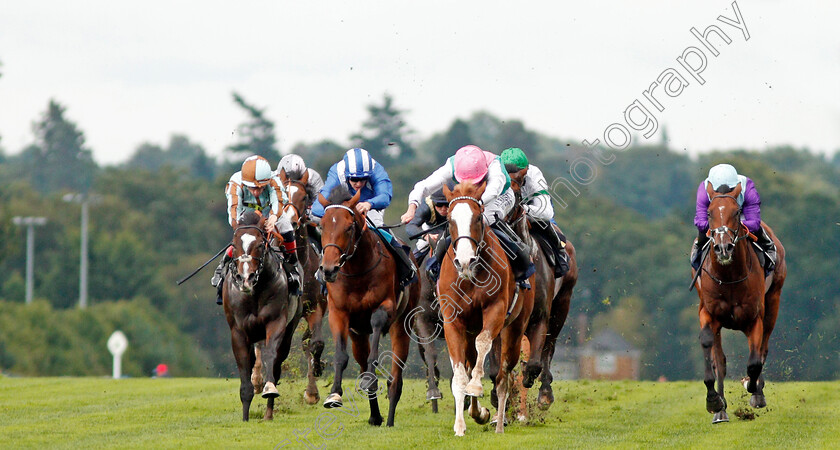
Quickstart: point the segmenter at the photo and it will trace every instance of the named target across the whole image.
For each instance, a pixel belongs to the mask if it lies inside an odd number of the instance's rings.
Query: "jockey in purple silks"
[[[691,254],[691,265],[695,270],[699,270],[703,248],[709,240],[707,233],[709,229],[708,210],[711,201],[706,189],[708,183],[715,192],[726,194],[739,184],[743,187],[737,199],[739,205],[742,209],[741,221],[757,239],[757,243],[766,254],[765,263],[765,270],[769,272],[775,267],[776,253],[775,245],[761,225],[760,204],[760,197],[752,180],[742,175],[739,175],[734,167],[728,164],[720,164],[711,168],[708,176],[698,187],[696,197],[696,210],[694,223],[700,233],[694,243]]]

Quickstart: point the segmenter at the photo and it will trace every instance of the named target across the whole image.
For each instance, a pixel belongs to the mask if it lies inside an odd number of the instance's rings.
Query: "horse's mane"
[[[296,181],[300,181],[303,175],[303,170],[299,168],[298,168],[294,170],[288,170],[286,171],[286,175],[289,180]]]
[[[257,225],[261,219],[261,215],[253,210],[248,210],[243,213],[238,222],[238,225],[242,226],[249,225]]]
[[[515,173],[519,171],[520,169],[514,164],[505,164],[505,168],[508,173]]]
[[[342,185],[337,185],[329,194],[327,201],[332,205],[339,205],[353,198],[353,196],[349,191],[346,186]]]
[[[734,188],[735,187],[730,187],[726,184],[722,184],[717,188],[715,192],[723,194],[731,192]]]

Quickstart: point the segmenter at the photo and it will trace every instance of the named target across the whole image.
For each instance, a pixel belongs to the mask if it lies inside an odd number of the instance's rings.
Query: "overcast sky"
[[[16,153],[33,140],[31,126],[53,98],[67,107],[67,117],[79,125],[100,165],[125,161],[143,141],[165,145],[172,133],[184,134],[217,156],[235,140],[235,129],[247,116],[232,102],[231,91],[238,91],[276,122],[281,151],[288,151],[295,143],[332,139],[344,145],[366,117],[365,106],[390,92],[420,139],[445,129],[455,119],[484,109],[504,119],[521,119],[530,128],[559,138],[602,140],[604,131],[611,123],[625,123],[624,110],[637,98],[654,113],[660,127],[665,123],[673,146],[694,153],[713,149],[791,144],[830,154],[840,148],[840,1],[811,2],[739,0],[737,4],[749,35],[717,19],[720,15],[736,20],[731,1],[679,2],[671,0],[580,2],[425,1],[421,2],[371,1],[42,1],[4,0],[0,9],[0,135],[5,153]],[[677,97],[658,96],[664,111],[655,110],[642,94],[668,67],[679,70],[689,83]],[[707,59],[702,86],[676,60],[689,47],[701,48]],[[701,32],[714,23],[732,40],[728,45],[714,35],[709,39],[720,53],[716,58],[689,32],[693,26]]]

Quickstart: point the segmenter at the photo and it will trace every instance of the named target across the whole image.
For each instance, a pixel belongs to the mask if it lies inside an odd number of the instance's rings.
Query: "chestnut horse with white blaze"
[[[325,408],[342,407],[342,387],[343,373],[348,363],[347,340],[351,338],[354,357],[359,364],[361,374],[356,386],[365,390],[370,403],[369,425],[379,426],[383,422],[377,399],[377,373],[385,363],[380,360],[379,343],[382,334],[389,333],[392,351],[381,354],[391,360],[391,372],[387,374],[389,407],[386,426],[393,426],[396,407],[400,399],[403,383],[402,372],[407,360],[410,340],[404,325],[406,315],[414,306],[419,295],[419,283],[413,283],[401,288],[395,259],[375,231],[368,226],[365,214],[359,213],[355,208],[359,201],[361,190],[351,197],[344,186],[334,189],[328,200],[319,193],[319,200],[326,209],[320,223],[323,249],[320,268],[327,283],[329,322],[335,344],[335,377],[331,393],[324,402]]]
[[[518,362],[522,336],[533,306],[533,290],[518,291],[512,270],[501,243],[483,217],[483,205],[480,199],[486,187],[486,181],[476,185],[462,182],[452,190],[445,186],[444,193],[449,203],[449,228],[453,243],[442,260],[438,289],[441,312],[443,316],[445,337],[453,370],[452,390],[455,403],[455,416],[454,431],[456,436],[463,436],[466,430],[464,415],[464,396],[471,396],[470,415],[479,423],[486,423],[490,418],[490,412],[478,403],[477,398],[483,396],[482,378],[484,374],[484,363],[492,347],[500,346],[500,363],[495,382],[498,405],[496,432],[503,433],[506,402],[513,370]],[[534,276],[528,280],[533,286]]]
[[[767,406],[763,392],[764,380],[761,374],[768,352],[768,342],[775,325],[779,307],[781,291],[786,275],[785,251],[780,241],[766,223],[761,225],[777,246],[777,259],[774,271],[765,277],[764,270],[752,244],[754,238],[740,220],[742,212],[738,200],[742,188],[740,184],[728,192],[717,192],[707,185],[707,193],[710,199],[708,214],[713,251],[705,261],[695,282],[699,298],[700,340],[705,360],[705,371],[704,382],[707,389],[706,408],[713,415],[713,423],[728,422],[723,382],[726,375],[726,360],[721,344],[721,328],[741,331],[747,336],[749,348],[747,375],[743,382],[747,390],[751,394],[750,405],[757,408]]]

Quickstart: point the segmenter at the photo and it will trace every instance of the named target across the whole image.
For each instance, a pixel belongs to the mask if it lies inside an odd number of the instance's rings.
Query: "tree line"
[[[102,374],[101,353],[112,325],[137,330],[130,350],[142,356],[126,373],[145,375],[164,359],[177,375],[226,376],[234,373],[228,330],[205,271],[178,288],[174,282],[220,250],[231,237],[225,211],[224,184],[246,155],[260,154],[276,165],[281,153],[269,113],[234,92],[233,99],[247,117],[237,128],[238,141],[225,150],[225,159],[216,159],[185,135],[173,135],[167,144],[142,143],[122,165],[96,165],[80,126],[69,119],[68,108],[53,100],[34,124],[32,144],[12,155],[0,150],[0,306],[0,370],[29,375]],[[688,291],[690,272],[687,254],[696,231],[693,225],[695,189],[712,165],[726,161],[754,180],[762,198],[762,216],[786,246],[789,271],[766,370],[773,379],[832,379],[840,375],[840,342],[836,326],[840,321],[840,290],[833,272],[840,266],[840,153],[830,158],[787,146],[759,150],[737,149],[704,153],[695,159],[669,148],[665,135],[659,144],[629,147],[575,193],[556,183],[552,193],[564,203],[555,207],[557,220],[577,248],[581,274],[564,334],[567,346],[578,331],[590,336],[609,326],[642,351],[643,378],[696,379],[702,375],[702,357],[698,341],[697,294]],[[344,142],[324,141],[298,144],[284,152],[295,152],[322,174],[351,146],[363,146],[389,170],[395,195],[385,221],[393,224],[405,209],[407,194],[420,177],[431,172],[459,147],[471,143],[497,153],[510,146],[522,147],[551,183],[559,177],[570,178],[570,163],[586,153],[571,140],[537,133],[517,119],[503,119],[484,111],[453,121],[449,127],[425,139],[417,139],[391,95],[367,107],[369,118]],[[80,232],[78,204],[64,202],[61,197],[68,192],[97,193],[102,201],[90,207],[90,312],[77,312]],[[12,225],[12,216],[44,215],[49,224],[36,230],[35,305],[24,306],[25,230]],[[743,372],[747,352],[744,338],[732,333],[725,335],[724,344],[734,374]],[[420,374],[416,352],[412,350],[409,373]],[[578,314],[587,315],[586,330],[576,330]],[[121,322],[108,318],[121,311]],[[46,335],[50,346],[37,343]],[[89,363],[67,365],[70,360]]]

